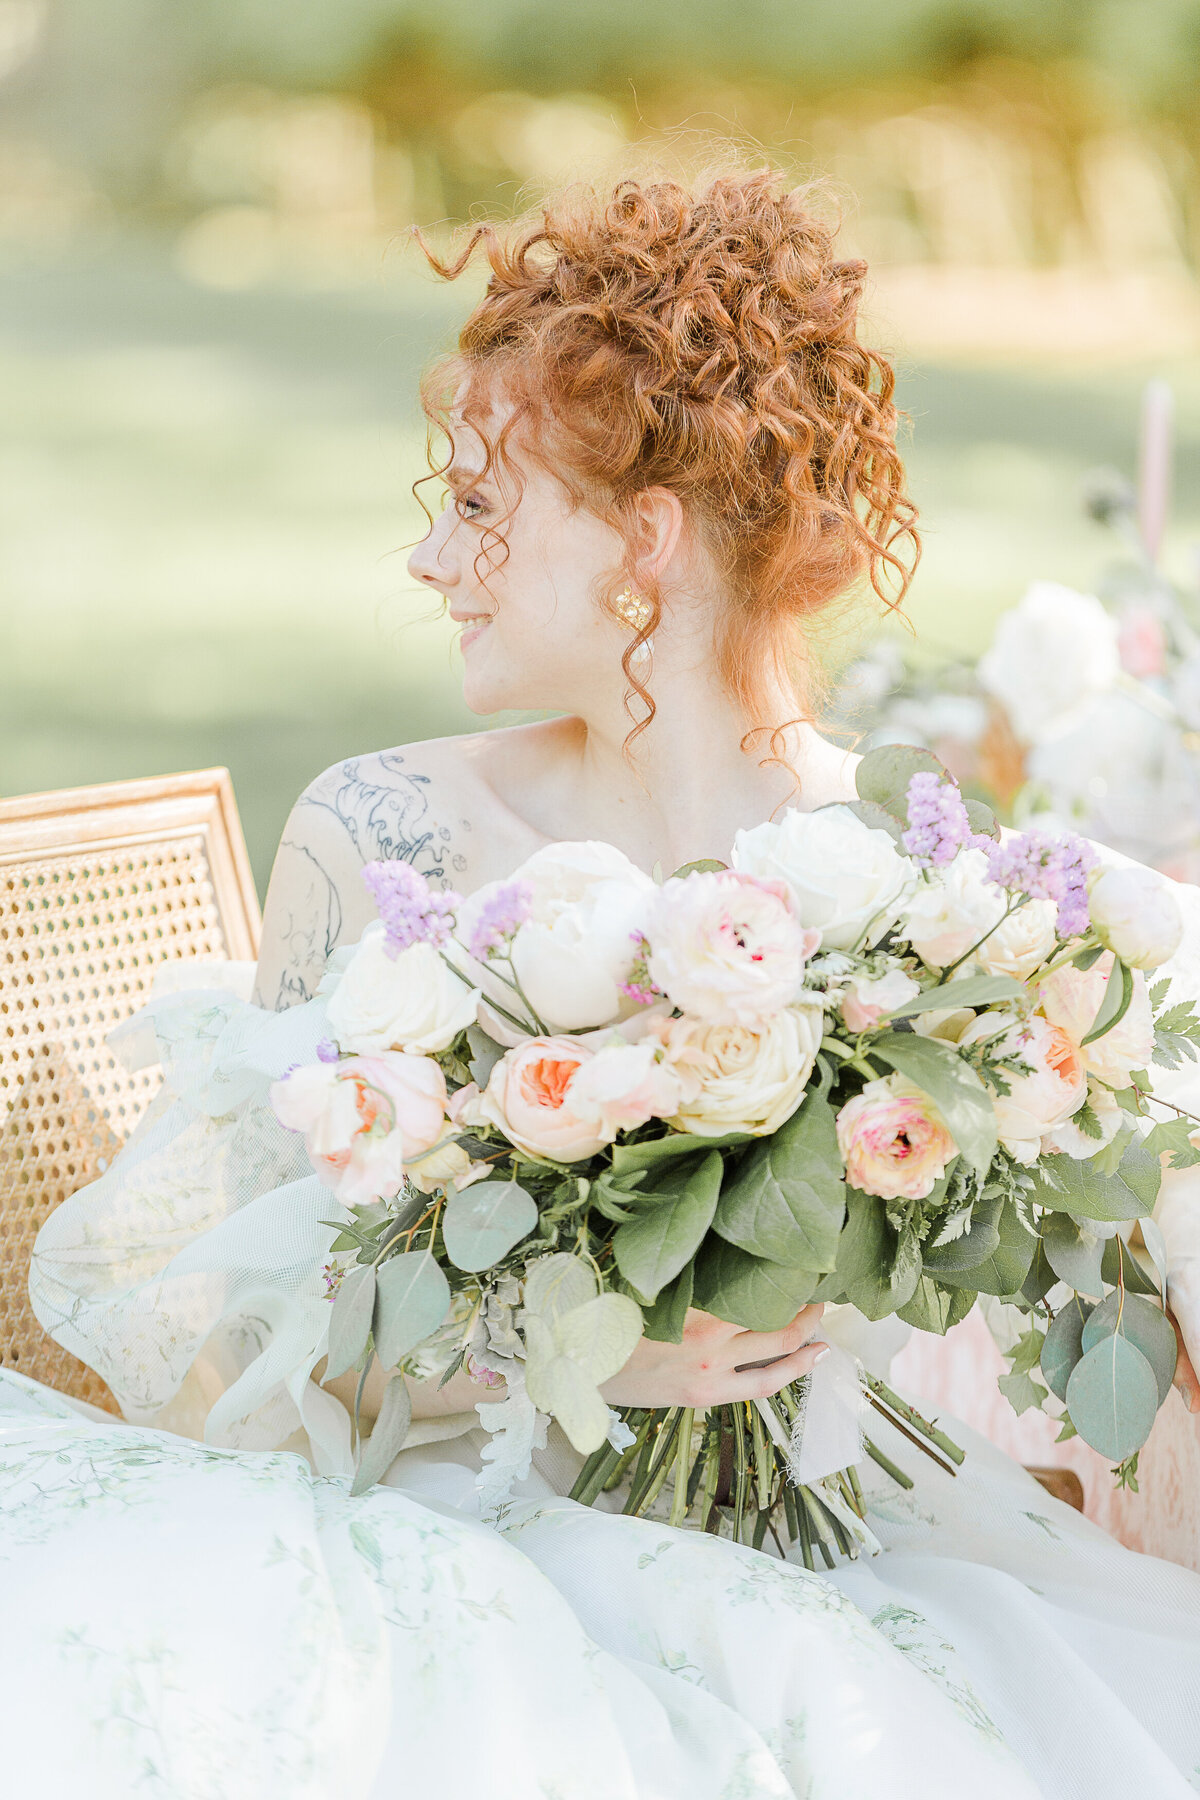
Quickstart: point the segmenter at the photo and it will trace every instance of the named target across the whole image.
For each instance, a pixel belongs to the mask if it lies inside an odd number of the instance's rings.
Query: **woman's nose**
[[[447,514],[443,515],[434,522],[425,538],[411,550],[407,565],[409,573],[414,579],[443,591],[451,587],[456,579],[453,556],[447,553],[450,531],[446,524]]]

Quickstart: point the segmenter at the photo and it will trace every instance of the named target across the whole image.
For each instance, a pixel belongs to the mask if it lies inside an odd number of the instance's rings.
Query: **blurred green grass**
[[[156,242],[121,242],[55,266],[0,266],[0,673],[0,791],[8,794],[222,763],[231,767],[256,875],[262,887],[288,806],[314,773],[344,755],[468,727],[452,657],[453,630],[408,583],[403,552],[423,527],[409,484],[424,465],[424,429],[416,404],[417,375],[433,353],[450,342],[467,297],[396,266],[370,287],[329,293],[282,287],[220,293],[187,284]],[[981,647],[997,613],[1038,576],[1087,586],[1109,547],[1078,506],[1081,478],[1099,463],[1131,472],[1139,392],[1149,373],[1171,378],[1178,403],[1177,510],[1169,556],[1183,574],[1200,530],[1200,362],[1167,369],[1143,356],[1122,364],[901,362],[900,399],[911,419],[910,468],[927,547],[907,611],[928,650]],[[874,617],[864,606],[828,640],[828,654],[839,658]]]

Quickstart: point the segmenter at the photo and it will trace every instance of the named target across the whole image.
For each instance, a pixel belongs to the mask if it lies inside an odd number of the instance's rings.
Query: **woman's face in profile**
[[[453,427],[454,459],[445,477],[449,489],[444,509],[409,558],[409,572],[419,583],[446,597],[451,617],[462,626],[463,691],[466,704],[478,715],[514,708],[577,711],[583,698],[595,699],[598,686],[611,683],[618,697],[627,687],[620,660],[630,632],[602,609],[598,598],[606,586],[620,588],[624,546],[618,533],[588,510],[574,506],[564,485],[510,440],[507,453],[512,466],[482,474],[486,455],[477,433],[457,419]],[[505,419],[498,412],[487,421],[488,432],[498,432]]]

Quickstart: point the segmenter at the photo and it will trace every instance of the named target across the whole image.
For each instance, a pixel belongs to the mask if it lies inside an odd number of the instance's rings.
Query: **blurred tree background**
[[[353,751],[462,727],[449,628],[410,592],[402,553],[422,524],[408,487],[424,462],[415,376],[452,335],[472,296],[432,282],[406,244],[414,220],[438,236],[471,215],[508,213],[564,178],[613,172],[652,151],[685,168],[725,139],[829,185],[845,211],[845,245],[872,261],[871,328],[897,355],[929,548],[908,610],[929,646],[974,647],[1035,575],[1086,586],[1103,551],[1077,504],[1081,476],[1097,462],[1131,470],[1138,393],[1148,374],[1166,375],[1177,398],[1177,509],[1167,556],[1186,570],[1200,519],[1200,0],[754,0],[742,8],[702,0],[291,0],[0,0],[0,647],[0,792],[224,762],[232,766],[260,881],[291,797],[322,765]]]

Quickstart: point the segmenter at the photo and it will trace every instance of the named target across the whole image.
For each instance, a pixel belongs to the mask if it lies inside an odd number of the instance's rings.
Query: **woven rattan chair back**
[[[158,965],[194,956],[248,960],[257,954],[259,912],[228,771],[216,770],[0,800],[0,1365],[12,1367],[63,1392],[115,1410],[115,1403],[101,1378],[43,1334],[28,1303],[27,1280],[32,1244],[43,1221],[61,1201],[101,1172],[134,1126],[159,1084],[157,1070],[128,1073],[105,1048],[105,1034],[146,1000]]]

